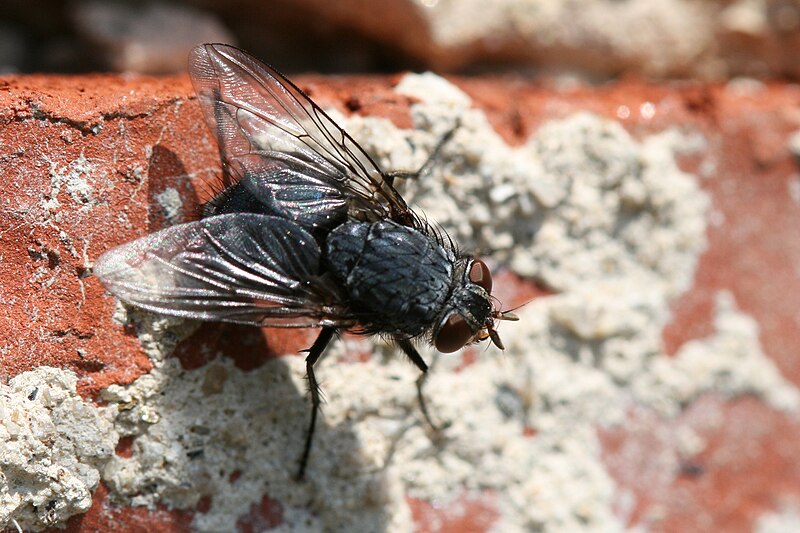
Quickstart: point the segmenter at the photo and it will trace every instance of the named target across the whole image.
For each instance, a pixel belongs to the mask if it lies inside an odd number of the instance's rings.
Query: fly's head
[[[457,261],[456,268],[456,284],[433,332],[433,341],[437,350],[443,353],[454,352],[467,345],[489,339],[500,349],[505,349],[495,328],[496,320],[518,320],[516,316],[509,312],[499,311],[494,304],[495,300],[491,297],[492,285],[492,277],[489,269],[483,261],[477,258],[464,258]]]

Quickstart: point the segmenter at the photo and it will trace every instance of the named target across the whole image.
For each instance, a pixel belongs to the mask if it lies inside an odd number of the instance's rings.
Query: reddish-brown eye
[[[491,295],[492,287],[492,279],[491,274],[486,264],[481,259],[475,259],[472,264],[469,271],[468,277],[470,281],[484,288],[487,293]]]
[[[473,336],[473,333],[465,320],[460,314],[454,313],[447,320],[439,331],[435,340],[435,346],[437,350],[443,353],[451,353],[457,351],[469,342]]]

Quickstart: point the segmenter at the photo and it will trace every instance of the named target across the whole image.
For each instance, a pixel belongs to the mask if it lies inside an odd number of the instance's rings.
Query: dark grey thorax
[[[413,228],[401,225],[389,219],[373,222],[350,222],[340,225],[328,235],[325,250],[327,265],[331,273],[346,291],[354,313],[362,324],[377,331],[411,337],[419,335],[431,327],[439,316],[452,289],[455,256],[427,235]]]

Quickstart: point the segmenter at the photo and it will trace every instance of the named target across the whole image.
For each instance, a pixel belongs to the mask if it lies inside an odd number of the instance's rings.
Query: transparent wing
[[[190,56],[189,71],[207,122],[217,137],[226,171],[239,178],[252,194],[272,207],[276,215],[284,216],[283,209],[293,209],[292,219],[308,229],[327,220],[340,220],[345,216],[365,220],[390,218],[407,225],[413,224],[414,218],[402,198],[384,178],[377,166],[361,147],[295,85],[275,70],[234,47],[218,44],[206,44],[195,47]],[[275,190],[281,190],[281,198],[275,197]]]
[[[96,261],[94,272],[112,293],[125,302],[151,311],[194,319],[233,322],[260,326],[303,327],[322,325],[352,325],[354,321],[340,301],[336,288],[319,277],[320,250],[312,236],[292,221],[276,217],[253,214],[229,214],[171,227],[122,245],[104,254]]]

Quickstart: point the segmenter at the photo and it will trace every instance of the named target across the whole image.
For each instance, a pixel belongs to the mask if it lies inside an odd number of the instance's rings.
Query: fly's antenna
[[[491,313],[489,322],[485,327],[489,337],[494,345],[503,351],[505,348],[495,327],[494,320],[505,321],[518,321],[519,317],[511,311],[496,311],[496,310]]]
[[[499,311],[493,318],[503,321],[518,321],[519,317],[511,311]]]

